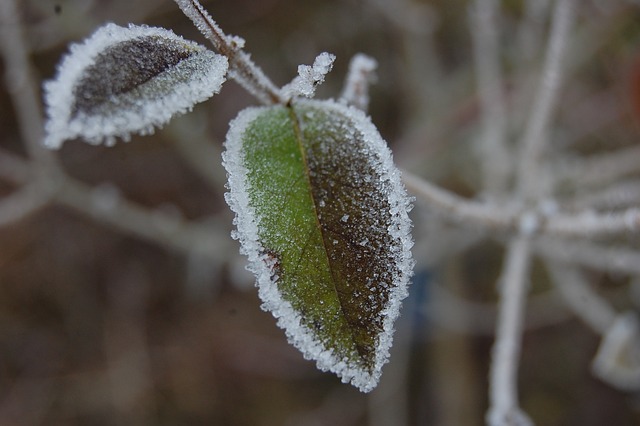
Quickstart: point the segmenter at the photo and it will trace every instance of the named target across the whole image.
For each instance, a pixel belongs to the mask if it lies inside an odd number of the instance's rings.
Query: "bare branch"
[[[583,273],[576,267],[569,264],[552,261],[547,257],[546,265],[555,285],[558,289],[568,307],[584,322],[594,330],[597,334],[605,334],[615,320],[616,312],[606,301],[592,290]]]
[[[566,54],[569,34],[572,25],[574,12],[574,0],[557,0],[553,15],[551,33],[538,90],[521,145],[522,149],[519,167],[520,172],[518,183],[519,187],[526,198],[530,198],[538,192],[536,186],[539,163],[542,154],[546,147],[549,126],[557,98],[563,70],[563,59]]]
[[[9,93],[15,109],[20,132],[30,156],[44,166],[52,167],[54,163],[54,158],[51,152],[42,146],[44,124],[42,114],[41,104],[39,100],[38,90],[34,84],[34,73],[28,58],[29,48],[26,43],[17,7],[15,0],[3,0],[0,4],[0,50],[5,68],[5,86]]]
[[[503,81],[499,53],[498,37],[497,0],[476,0],[470,11],[471,23],[471,30],[477,79],[482,110],[482,134],[479,141],[480,163],[482,167],[484,182],[483,188],[490,193],[505,193],[508,177],[511,171],[511,158],[506,139],[507,127],[507,120],[505,108],[505,95],[502,87]]]
[[[517,373],[519,362],[521,339],[525,306],[529,283],[530,255],[530,243],[527,238],[521,236],[513,239],[508,247],[502,275],[499,281],[500,293],[500,301],[495,343],[494,343],[490,374],[490,408],[487,414],[487,423],[491,426],[519,426],[532,425],[531,420],[519,409],[517,386]]]
[[[351,60],[349,66],[349,70],[344,85],[340,100],[361,110],[366,112],[369,104],[369,85],[375,78],[374,74],[377,67],[377,62],[372,58],[363,54],[355,54]]]

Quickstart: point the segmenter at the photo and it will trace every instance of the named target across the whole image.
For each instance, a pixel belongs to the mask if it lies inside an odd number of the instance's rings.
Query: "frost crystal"
[[[316,87],[320,84],[324,82],[325,77],[331,70],[335,59],[335,55],[324,52],[316,57],[312,66],[306,65],[298,65],[298,76],[290,83],[282,88],[285,97],[290,98],[301,96],[310,98],[314,95]]]
[[[165,29],[130,25],[127,29],[110,23],[98,30],[82,44],[72,45],[69,53],[59,65],[57,79],[47,82],[44,86],[48,117],[45,144],[50,148],[59,148],[64,140],[80,137],[93,144],[104,142],[111,145],[118,137],[128,140],[131,133],[147,134],[170,120],[174,115],[183,113],[218,92],[225,79],[228,66],[226,57],[218,55],[195,43],[186,40]]]

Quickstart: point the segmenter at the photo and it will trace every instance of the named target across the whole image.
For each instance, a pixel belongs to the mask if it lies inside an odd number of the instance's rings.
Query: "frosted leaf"
[[[243,110],[231,124],[227,137],[223,163],[229,175],[229,190],[226,199],[236,216],[234,221],[242,252],[248,256],[249,268],[256,276],[263,308],[272,312],[294,346],[301,350],[305,358],[315,360],[320,369],[333,372],[366,393],[376,386],[389,355],[395,321],[412,272],[409,201],[388,148],[371,122],[361,111],[330,101],[299,100],[290,106],[281,105]]]
[[[335,59],[335,55],[324,52],[316,57],[312,66],[306,65],[298,65],[298,76],[290,83],[283,87],[282,91],[286,98],[291,98],[301,96],[310,98],[314,95],[316,87],[320,84],[324,82],[325,77],[331,70]]]
[[[153,132],[154,127],[163,125],[176,115],[189,111],[194,105],[207,99],[219,91],[224,81],[228,66],[226,57],[218,55],[195,43],[184,39],[165,29],[131,25],[127,28],[110,23],[98,29],[85,43],[72,45],[69,53],[60,64],[56,79],[48,82],[44,85],[47,116],[45,145],[51,148],[59,148],[64,140],[80,137],[93,144],[103,142],[114,144],[116,136],[128,141],[131,133],[148,134]]]

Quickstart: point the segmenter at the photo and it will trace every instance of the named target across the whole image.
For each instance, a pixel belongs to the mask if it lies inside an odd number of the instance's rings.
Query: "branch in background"
[[[637,205],[640,198],[640,179],[631,179],[617,182],[600,190],[584,193],[580,191],[573,197],[562,201],[564,207],[572,211],[589,210],[587,209],[598,210],[617,210],[630,208]]]
[[[599,269],[607,272],[622,273],[632,275],[640,275],[640,251],[628,248],[601,244],[592,241],[576,240],[565,240],[554,238],[543,237],[535,239],[534,248],[539,255],[545,258],[566,264],[574,264],[586,267]]]
[[[518,180],[519,193],[528,199],[540,194],[540,189],[538,185],[539,173],[539,163],[547,144],[549,126],[558,96],[559,88],[562,78],[563,60],[567,50],[568,38],[572,26],[574,11],[574,0],[558,0],[553,13],[551,33],[537,93],[524,135],[520,145],[522,150],[518,169],[519,173]]]
[[[508,246],[505,263],[503,269],[503,274],[499,280],[499,290],[500,296],[496,335],[490,371],[490,386],[489,390],[490,408],[487,414],[487,423],[491,426],[527,426],[532,425],[531,420],[519,409],[517,386],[517,379],[524,314],[529,283],[530,255],[530,244],[528,238],[520,236],[514,238]]]
[[[14,108],[21,136],[26,145],[30,157],[37,161],[45,173],[47,169],[55,167],[55,156],[42,146],[44,127],[39,92],[34,83],[35,81],[33,69],[28,57],[29,49],[25,41],[23,29],[15,0],[3,0],[0,4],[0,51],[5,69],[5,85],[10,95]]]
[[[565,160],[557,162],[554,166],[553,175],[558,183],[569,183],[570,185],[583,187],[593,185],[601,185],[614,181],[623,177],[640,171],[640,147],[636,146],[632,146],[611,152],[602,153],[589,157],[577,159],[570,161]]]
[[[615,320],[616,314],[615,310],[601,297],[592,290],[583,273],[576,267],[569,264],[558,262],[547,258],[545,263],[555,285],[566,304],[574,313],[578,317],[600,335],[604,335],[611,326]]]
[[[503,89],[503,80],[500,60],[498,38],[498,9],[496,0],[476,0],[470,11],[472,39],[473,43],[476,74],[482,113],[481,117],[482,131],[477,149],[479,151],[484,183],[482,189],[490,194],[503,194],[507,191],[508,178],[511,172],[511,159],[510,150],[506,140],[507,128],[507,120],[505,108],[505,95]]]

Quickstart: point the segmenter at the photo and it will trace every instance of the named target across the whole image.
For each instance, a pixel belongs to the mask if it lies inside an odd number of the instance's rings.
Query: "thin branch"
[[[596,242],[579,240],[562,240],[554,238],[537,238],[534,243],[535,251],[542,257],[559,262],[575,264],[604,271],[634,275],[640,275],[640,251],[628,248],[597,244]]]
[[[507,129],[507,119],[505,109],[505,95],[502,87],[503,83],[502,73],[499,55],[498,35],[497,0],[476,0],[470,11],[472,40],[473,42],[475,66],[482,109],[482,132],[479,149],[484,181],[483,189],[491,193],[504,193],[507,185],[510,172],[511,159],[506,139]]]
[[[340,98],[340,100],[361,110],[366,112],[369,105],[369,85],[375,80],[375,71],[377,67],[377,62],[372,58],[366,55],[360,53],[353,56],[350,62],[348,72]]]
[[[228,58],[230,67],[229,74],[233,78],[248,91],[265,104],[286,103],[280,91],[242,49],[244,45],[244,40],[240,38],[226,35],[200,3],[196,0],[174,0],[183,12],[194,24],[198,29],[213,45],[219,52]]]
[[[0,4],[0,48],[5,68],[5,86],[10,95],[15,111],[17,121],[22,138],[25,142],[29,155],[43,167],[53,167],[55,159],[51,153],[42,146],[44,127],[41,105],[37,89],[34,84],[34,73],[28,57],[29,51],[15,0],[2,0]]]
[[[403,182],[412,193],[426,202],[429,208],[433,208],[439,213],[446,217],[450,217],[465,222],[470,222],[475,225],[479,225],[485,228],[492,229],[496,229],[509,230],[514,228],[517,218],[517,212],[489,203],[483,203],[466,199],[436,186],[417,176],[405,170],[402,172]]]
[[[50,201],[53,195],[52,191],[47,191],[47,186],[36,181],[21,188],[10,195],[5,197],[0,200],[0,226],[6,226],[18,221],[22,220],[46,206]]]
[[[563,298],[566,304],[577,316],[597,333],[603,335],[607,332],[614,322],[617,314],[615,310],[601,297],[594,292],[581,271],[576,267],[569,264],[552,261],[547,257],[546,265],[556,287]]]
[[[592,185],[600,185],[617,180],[623,177],[640,171],[640,147],[634,145],[626,148],[622,148],[613,152],[603,153],[584,158],[576,159],[572,161],[560,161],[554,164],[553,176],[560,183],[568,183],[573,185],[582,187]]]
[[[539,163],[547,143],[549,126],[557,99],[563,70],[563,60],[566,55],[569,35],[572,25],[574,13],[574,0],[557,0],[553,15],[551,33],[538,90],[529,121],[521,144],[522,150],[519,167],[520,170],[518,184],[521,194],[528,200],[538,192],[536,187],[539,176]]]
[[[503,273],[499,283],[500,287],[500,301],[496,335],[496,340],[494,344],[490,375],[490,408],[487,414],[487,423],[491,426],[519,426],[532,425],[531,420],[519,409],[517,386],[517,378],[524,313],[529,282],[528,276],[530,267],[530,242],[526,237],[520,236],[513,239],[508,247]]]
[[[226,258],[226,253],[229,253],[229,242],[227,230],[221,227],[204,224],[192,224],[172,215],[164,214],[158,211],[151,211],[118,197],[108,203],[97,203],[95,189],[82,183],[67,178],[55,198],[56,202],[88,215],[93,218],[118,229],[157,243],[163,246],[184,251],[188,253],[197,252],[219,262]]]

